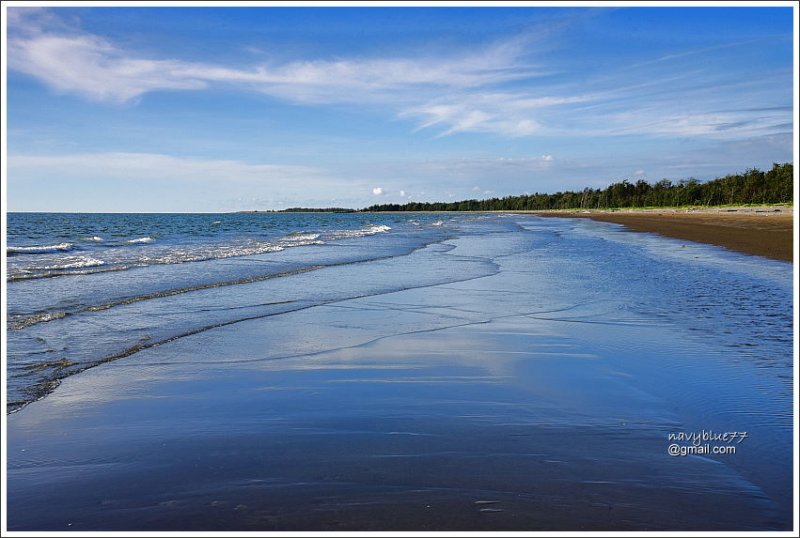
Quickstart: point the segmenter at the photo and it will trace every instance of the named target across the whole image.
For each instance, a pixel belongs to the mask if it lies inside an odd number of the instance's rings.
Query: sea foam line
[[[113,271],[121,271],[137,267],[145,267],[153,265],[167,265],[263,254],[282,251],[286,248],[301,246],[326,244],[321,238],[322,233],[300,231],[288,234],[274,242],[256,242],[240,245],[225,245],[196,250],[192,249],[183,249],[149,252],[134,259],[111,261],[104,261],[89,257],[67,258],[59,265],[25,267],[9,271],[7,282],[16,281]],[[391,231],[390,225],[371,225],[355,230],[335,230],[323,233],[326,239],[358,238]],[[151,236],[126,240],[123,244],[141,244],[156,241]],[[50,246],[62,248],[72,247],[71,242]]]
[[[17,246],[7,246],[7,254],[11,254],[26,253],[30,254],[39,253],[46,253],[71,250],[74,246],[72,243],[65,242],[57,244],[49,245]]]
[[[37,268],[41,270],[51,270],[74,269],[89,267],[95,267],[105,265],[104,261],[89,257],[77,256],[79,257],[70,257],[60,260],[62,263],[55,265],[48,266]]]
[[[144,237],[128,240],[124,242],[128,244],[149,243],[155,241],[153,237],[145,236],[147,237]]]

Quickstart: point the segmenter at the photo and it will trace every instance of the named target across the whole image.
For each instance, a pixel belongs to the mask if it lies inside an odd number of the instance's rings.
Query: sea
[[[51,392],[64,377],[171,340],[248,318],[267,316],[349,297],[348,291],[337,290],[335,284],[320,290],[298,290],[294,297],[254,304],[233,304],[226,298],[233,287],[260,281],[285,278],[331,266],[363,263],[400,256],[451,235],[454,215],[398,215],[351,213],[250,213],[214,214],[89,214],[9,213],[7,238],[8,404],[11,412]],[[403,285],[378,279],[356,294],[388,292]],[[194,297],[218,297],[218,303],[198,311],[192,307]]]

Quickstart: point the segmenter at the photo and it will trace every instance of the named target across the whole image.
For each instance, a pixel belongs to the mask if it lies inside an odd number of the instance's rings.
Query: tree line
[[[741,174],[730,175],[705,182],[691,178],[675,182],[665,179],[652,183],[641,180],[634,182],[626,180],[612,184],[604,189],[587,188],[580,191],[567,191],[550,194],[532,194],[480,200],[465,200],[454,202],[411,202],[403,204],[376,204],[360,211],[472,211],[627,208],[632,207],[671,207],[793,203],[793,163],[773,164],[772,169],[766,172],[753,168]]]
[[[297,207],[287,208],[287,209],[280,210],[277,212],[316,212],[339,213],[347,213],[356,212],[356,210],[348,208],[333,207],[325,208],[311,208]]]

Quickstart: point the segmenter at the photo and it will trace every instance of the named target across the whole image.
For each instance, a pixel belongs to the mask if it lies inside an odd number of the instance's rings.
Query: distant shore
[[[656,233],[664,236],[720,246],[743,253],[791,262],[793,258],[793,208],[786,206],[722,207],[703,209],[672,209],[668,208],[623,210],[564,210],[534,211],[530,213],[545,217],[588,218],[594,220],[621,224],[631,231]]]

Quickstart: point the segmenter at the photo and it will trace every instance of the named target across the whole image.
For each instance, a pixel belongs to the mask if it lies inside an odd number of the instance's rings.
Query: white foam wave
[[[380,233],[385,233],[391,230],[391,227],[384,225],[371,225],[364,228],[356,230],[339,230],[331,232],[330,236],[334,238],[353,238],[374,235]]]
[[[10,327],[16,330],[20,330],[26,327],[36,324],[50,321],[66,317],[66,313],[62,311],[52,311],[50,312],[45,312],[28,316],[20,316],[16,317],[9,322]]]
[[[124,242],[130,244],[146,243],[150,243],[154,241],[153,237],[149,237],[144,237],[128,240]]]
[[[197,246],[193,245],[173,246],[158,244],[146,249],[122,249],[104,252],[102,260],[86,256],[71,256],[40,259],[38,263],[9,267],[8,280],[32,279],[66,275],[77,275],[129,269],[135,267],[174,264],[272,253],[299,246],[324,244],[319,233],[307,232],[295,232],[284,237],[267,241],[252,240],[238,243]],[[380,232],[389,228],[380,226],[356,231],[358,235],[366,235]],[[142,243],[145,238],[133,240]]]
[[[95,242],[103,242],[104,240],[102,237],[98,236],[94,236],[87,239],[90,241]]]
[[[198,249],[174,249],[137,258],[131,265],[135,266],[163,264],[173,264],[235,257],[261,254],[282,251],[285,247],[278,244],[270,243],[253,242],[248,244],[238,245],[229,245]]]
[[[319,240],[320,234],[316,233],[294,232],[282,238],[281,239],[278,244],[283,247],[289,247],[310,245],[317,244],[324,244],[324,241]]]
[[[74,246],[72,243],[64,242],[59,244],[47,245],[38,246],[40,245],[28,246],[11,246],[7,247],[7,253],[11,254],[16,253],[44,253],[71,250]]]
[[[199,253],[202,259],[221,258],[227,258],[231,257],[253,255],[280,251],[285,250],[283,246],[273,243],[264,243],[256,242],[252,244],[224,246],[217,249]]]
[[[69,257],[61,259],[58,264],[42,267],[40,269],[47,270],[76,269],[90,267],[95,267],[105,265],[104,261],[89,257],[81,256],[74,257]]]
[[[294,232],[283,238],[285,240],[298,241],[315,240],[319,238],[320,234],[316,233],[298,232]]]
[[[438,220],[434,222],[433,221],[432,226],[441,226],[445,223],[441,220]]]

